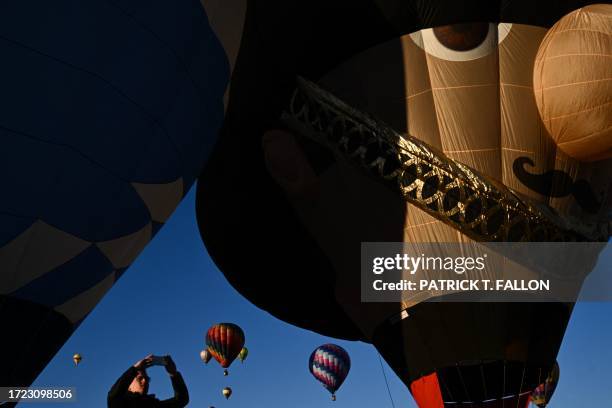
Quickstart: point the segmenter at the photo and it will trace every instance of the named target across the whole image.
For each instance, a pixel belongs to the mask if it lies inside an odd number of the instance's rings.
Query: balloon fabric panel
[[[0,320],[15,323],[6,351],[0,353],[3,363],[0,384],[28,386],[86,316],[145,247],[187,193],[207,159],[223,117],[223,95],[229,77],[228,62],[199,1],[192,0],[170,7],[164,1],[134,2],[82,2],[25,0],[4,5],[0,21],[1,51],[4,56],[0,79],[4,94],[0,118],[0,177],[3,187],[0,220]],[[21,327],[17,321],[28,321],[31,327]]]

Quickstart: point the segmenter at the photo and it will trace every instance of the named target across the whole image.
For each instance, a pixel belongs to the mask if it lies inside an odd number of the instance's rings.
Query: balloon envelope
[[[12,330],[2,336],[0,383],[28,387],[82,321],[121,276],[165,222],[193,184],[213,145],[223,114],[222,99],[228,77],[227,59],[209,26],[201,4],[196,0],[187,0],[176,6],[160,0],[137,3],[48,2],[33,0],[3,5],[0,21],[6,43],[0,45],[3,63],[0,68],[2,93],[0,100],[0,180],[2,187],[0,215],[0,321]]]
[[[328,6],[322,1],[268,2],[248,11],[244,40],[232,80],[227,116],[220,141],[202,174],[196,202],[200,232],[210,254],[232,285],[253,303],[287,322],[333,337],[371,341],[424,408],[440,406],[444,403],[485,405],[484,401],[524,407],[531,391],[541,382],[540,374],[553,366],[573,305],[564,303],[469,304],[419,301],[381,304],[361,302],[360,284],[355,282],[362,242],[453,242],[459,244],[469,241],[463,233],[389,193],[381,182],[362,193],[368,181],[322,145],[307,139],[300,148],[312,170],[317,188],[296,198],[269,173],[261,140],[289,105],[297,74],[313,81],[356,108],[386,122],[401,134],[409,133],[436,148],[451,159],[475,169],[541,206],[549,206],[562,217],[572,215],[589,222],[610,214],[605,201],[610,195],[611,162],[586,163],[567,156],[546,132],[536,105],[533,86],[533,67],[538,48],[547,31],[562,16],[591,2],[587,1],[551,2],[494,1],[466,3],[437,0],[419,2],[395,0],[365,2],[363,7]],[[239,231],[256,231],[257,237],[239,258],[232,251],[232,240]],[[288,264],[292,273],[305,278],[291,292],[278,291],[269,281],[286,277]],[[503,225],[503,212],[473,227],[495,234]],[[290,56],[293,66],[277,65],[277,55]],[[323,126],[325,117],[315,118],[310,127]],[[264,269],[265,275],[251,273],[254,263]],[[446,205],[443,200],[431,199],[432,208]],[[235,185],[247,171],[250,182]],[[316,29],[317,36],[303,35]]]
[[[597,4],[581,8],[563,17],[551,28],[540,45],[534,68],[534,83],[536,102],[546,128],[553,139],[557,142],[557,146],[571,157],[587,161],[592,161],[612,158],[612,117],[609,106],[610,87],[604,85],[610,74],[608,57],[612,52],[612,30],[610,30],[610,20],[612,16],[612,4]]]
[[[248,349],[245,347],[243,347],[238,356],[241,362],[243,362],[247,357],[249,353]]]
[[[209,362],[212,357],[212,355],[208,349],[204,350],[203,349],[200,353],[200,357],[202,361],[206,364]]]
[[[228,368],[238,355],[244,346],[245,338],[244,333],[238,325],[231,323],[220,323],[211,327],[208,331],[206,337],[206,343],[210,352],[223,368]]]
[[[345,380],[349,372],[351,364],[349,354],[340,346],[333,344],[324,344],[315,349],[310,356],[308,364],[309,370],[314,377],[323,384],[323,385],[333,396]]]

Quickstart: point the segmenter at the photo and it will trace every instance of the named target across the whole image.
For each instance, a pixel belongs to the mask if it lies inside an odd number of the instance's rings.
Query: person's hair
[[[139,373],[140,374],[148,379],[150,379],[150,378],[147,373],[146,368],[138,368],[136,371],[136,377]]]

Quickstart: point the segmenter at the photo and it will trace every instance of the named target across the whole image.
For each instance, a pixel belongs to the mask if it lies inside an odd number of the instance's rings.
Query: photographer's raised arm
[[[120,408],[130,385],[137,374],[138,369],[132,365],[122,374],[111,388],[108,394],[107,399],[108,408]]]
[[[166,356],[166,363],[165,367],[170,377],[175,395],[172,398],[160,401],[160,407],[169,408],[183,408],[189,403],[189,396],[187,387],[181,374],[177,370],[175,364],[170,356]]]

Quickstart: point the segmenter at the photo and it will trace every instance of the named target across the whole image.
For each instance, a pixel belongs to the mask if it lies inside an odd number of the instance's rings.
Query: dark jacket
[[[161,401],[153,395],[143,395],[130,392],[128,389],[131,383],[136,376],[138,371],[135,367],[130,367],[127,371],[122,374],[109,391],[107,399],[108,408],[183,408],[188,404],[189,400],[188,391],[184,381],[180,373],[170,376],[174,391],[174,397]]]

